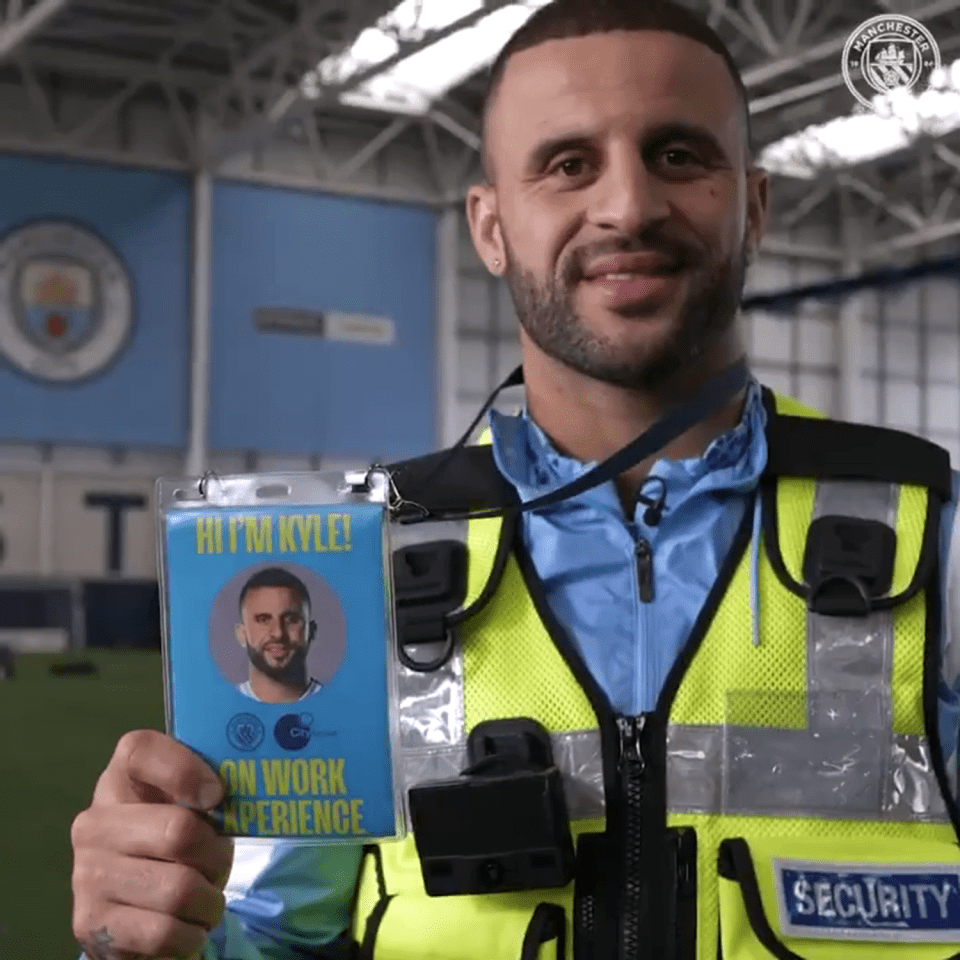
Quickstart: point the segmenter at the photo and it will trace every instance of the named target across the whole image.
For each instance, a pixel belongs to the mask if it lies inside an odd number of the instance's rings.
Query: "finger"
[[[219,835],[204,819],[191,810],[171,804],[116,804],[91,807],[76,817],[71,831],[73,847],[78,852],[93,851],[97,857],[103,852],[110,852],[130,857],[177,862],[196,870],[211,883],[218,884],[222,877],[224,885],[232,865],[233,847],[230,838]]]
[[[186,746],[156,730],[137,730],[125,734],[119,741],[109,764],[98,782],[94,795],[94,804],[106,803],[165,802],[184,803],[199,809],[210,810],[223,800],[224,788],[215,771],[200,757]]]
[[[200,926],[188,923],[171,916],[129,906],[111,904],[97,911],[98,915],[95,919],[82,911],[75,915],[74,935],[89,957],[115,957],[122,951],[141,957],[165,957],[174,960],[185,960],[200,954],[207,939],[207,931]]]
[[[85,897],[97,902],[129,906],[175,917],[182,921],[211,930],[220,923],[225,907],[225,897],[217,887],[193,869],[181,864],[133,858],[115,854],[102,854],[97,859],[91,858],[76,864],[74,882],[76,889],[82,889]]]

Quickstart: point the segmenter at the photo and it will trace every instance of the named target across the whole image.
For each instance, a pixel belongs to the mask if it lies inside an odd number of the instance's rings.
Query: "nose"
[[[611,151],[601,174],[591,186],[589,217],[595,226],[636,237],[652,224],[665,220],[670,211],[665,184],[649,168],[640,152],[634,145]]]

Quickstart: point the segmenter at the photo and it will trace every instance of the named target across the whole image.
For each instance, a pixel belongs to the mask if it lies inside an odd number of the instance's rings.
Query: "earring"
[[[494,268],[495,270],[499,270],[501,265],[501,262],[499,258],[498,258],[494,260]]]

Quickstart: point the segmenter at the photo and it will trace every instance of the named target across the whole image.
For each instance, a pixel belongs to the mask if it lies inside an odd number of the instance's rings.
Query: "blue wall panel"
[[[36,380],[0,362],[0,440],[67,442],[181,447],[186,443],[188,415],[189,337],[190,192],[187,179],[174,174],[24,157],[0,156],[0,234],[38,218],[71,219],[99,234],[116,251],[132,275],[135,316],[132,335],[114,362],[100,373],[80,383],[51,385]]]
[[[428,451],[435,446],[436,379],[435,215],[431,210],[232,183],[218,183],[214,190],[213,336],[210,441],[214,449],[402,457]],[[353,345],[301,335],[257,331],[253,314],[257,307],[281,307],[389,316],[396,324],[397,340],[393,347]]]

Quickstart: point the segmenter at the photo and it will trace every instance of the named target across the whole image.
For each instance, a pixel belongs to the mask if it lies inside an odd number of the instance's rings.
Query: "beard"
[[[533,343],[548,356],[590,378],[626,388],[649,391],[666,386],[697,363],[733,326],[742,296],[748,260],[745,247],[724,261],[711,264],[708,252],[651,229],[637,239],[608,240],[575,249],[563,262],[559,279],[540,284],[532,273],[522,268],[505,240],[506,266],[505,275],[522,328]],[[693,286],[666,335],[640,349],[628,349],[591,331],[575,309],[574,298],[577,283],[583,279],[587,263],[606,255],[657,252],[692,278]],[[649,315],[648,311],[626,309],[618,311],[623,317]]]
[[[305,679],[306,675],[306,661],[308,650],[307,646],[295,648],[287,664],[280,666],[273,666],[258,649],[247,643],[246,648],[249,661],[258,671],[272,680],[283,685],[292,685]]]

